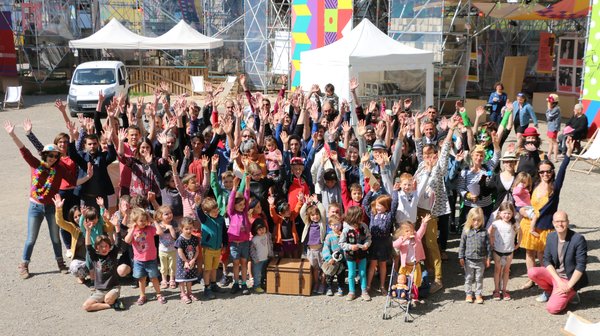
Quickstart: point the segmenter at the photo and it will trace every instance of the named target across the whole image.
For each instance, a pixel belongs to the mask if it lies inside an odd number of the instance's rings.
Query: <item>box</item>
[[[278,258],[270,261],[270,262],[267,268],[267,294],[297,295],[310,296],[312,284],[312,278],[310,270],[310,262],[305,259]]]

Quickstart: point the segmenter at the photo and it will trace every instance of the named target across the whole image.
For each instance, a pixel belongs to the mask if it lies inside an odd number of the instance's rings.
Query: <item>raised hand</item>
[[[191,151],[190,147],[186,145],[184,148],[184,157],[189,159],[190,157],[191,159]]]
[[[64,113],[66,112],[66,106],[62,100],[58,99],[55,102],[55,107],[60,111]]]
[[[91,162],[88,162],[87,164],[86,177],[91,178],[93,176],[94,172],[93,166]]]
[[[4,127],[6,131],[9,135],[13,135],[14,133],[14,125],[8,120],[7,119],[4,123]]]
[[[154,192],[150,191],[149,191],[147,195],[147,198],[148,202],[152,203],[152,202],[156,200],[156,194]]]
[[[410,108],[412,104],[412,100],[409,98],[405,98],[403,102],[404,110],[406,110],[410,109]]]
[[[167,138],[166,134],[161,132],[161,133],[158,134],[157,139],[160,144],[164,146],[165,146],[167,142]]]
[[[311,93],[318,93],[320,90],[320,88],[318,84],[313,84],[311,87]]]
[[[104,208],[104,201],[103,197],[96,197],[96,200],[97,204],[100,208]]]
[[[366,120],[362,119],[364,120],[359,120],[357,127],[357,135],[363,138],[366,133]]]
[[[230,160],[233,161],[239,158],[239,148],[237,147],[235,147],[231,149],[230,156]]]
[[[124,142],[127,137],[127,130],[125,129],[120,129],[118,132],[118,139],[120,142]]]
[[[218,154],[214,154],[212,157],[211,162],[211,168],[216,171],[218,168],[219,163],[219,159],[220,159]]]
[[[350,122],[346,121],[342,123],[342,128],[344,133],[348,133],[350,132],[352,128],[349,123]]]
[[[204,155],[202,155],[201,158],[201,164],[204,169],[208,169],[209,161],[209,160],[208,156]]]
[[[58,193],[54,196],[53,201],[56,208],[61,208],[63,207],[64,201]]]
[[[245,74],[240,74],[239,77],[239,82],[243,89],[244,88],[245,90],[246,86],[246,78]]]
[[[476,109],[476,115],[477,117],[481,117],[481,116],[485,115],[486,112],[483,106],[478,106]]]
[[[337,151],[332,151],[334,150],[330,151],[329,156],[330,159],[333,163],[338,162],[338,155]]]
[[[355,77],[351,79],[349,85],[350,83],[350,89],[351,91],[355,91],[358,87],[359,86],[359,82],[357,78]]]
[[[100,90],[98,96],[98,101],[103,104],[104,102],[105,97],[102,90]]]
[[[366,112],[373,113],[377,110],[377,102],[375,100],[371,100],[369,104],[368,111]]]
[[[267,200],[269,205],[273,205],[271,206],[275,205],[275,199],[274,197],[270,195]]]
[[[23,122],[23,128],[26,134],[27,134],[31,133],[32,129],[32,123],[30,119],[28,118],[26,118]]]
[[[283,144],[287,144],[289,139],[289,136],[286,131],[282,131],[280,134],[280,138]]]

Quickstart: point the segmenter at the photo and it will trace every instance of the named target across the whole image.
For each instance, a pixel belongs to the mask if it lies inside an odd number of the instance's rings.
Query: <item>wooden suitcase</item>
[[[311,295],[312,280],[309,261],[305,259],[277,258],[270,261],[267,270],[267,293],[272,294],[298,295],[307,296]]]

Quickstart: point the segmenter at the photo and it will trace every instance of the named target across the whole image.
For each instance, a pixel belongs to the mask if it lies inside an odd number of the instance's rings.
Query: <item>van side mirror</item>
[[[122,86],[126,85],[126,83],[125,79],[120,79],[119,84],[120,85],[124,85]]]

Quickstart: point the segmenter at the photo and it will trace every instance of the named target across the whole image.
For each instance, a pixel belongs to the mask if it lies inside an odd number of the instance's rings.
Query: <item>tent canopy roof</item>
[[[223,46],[223,40],[209,37],[200,33],[183,20],[180,21],[180,22],[164,34],[158,37],[144,41],[140,45],[140,49],[211,49]]]
[[[91,36],[77,40],[72,40],[68,43],[70,48],[94,49],[209,49],[221,47],[223,44],[223,40],[209,37],[202,34],[182,20],[170,30],[161,36],[153,38],[141,36],[132,32],[122,25],[117,19],[113,18],[111,21]]]
[[[311,63],[315,62],[320,64],[343,65],[349,65],[355,67],[375,67],[379,69],[393,70],[398,69],[395,65],[400,65],[401,70],[402,65],[413,64],[431,64],[433,61],[433,52],[414,48],[405,45],[393,39],[382,32],[367,19],[363,19],[354,29],[341,39],[327,46],[314,50],[302,52],[301,57],[302,64]]]
[[[111,21],[91,36],[82,39],[69,41],[69,48],[95,49],[139,49],[140,42],[149,39],[149,38],[133,33],[125,27],[117,20],[114,18],[110,20]]]

